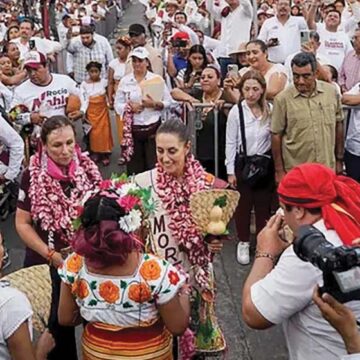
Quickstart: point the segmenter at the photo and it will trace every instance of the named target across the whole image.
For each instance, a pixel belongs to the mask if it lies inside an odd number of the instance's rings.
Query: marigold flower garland
[[[202,290],[211,290],[209,283],[209,275],[208,266],[211,261],[211,253],[208,249],[200,232],[198,231],[190,213],[190,195],[196,192],[210,188],[212,186],[206,182],[206,173],[198,161],[190,154],[186,161],[182,182],[180,182],[174,177],[165,172],[159,164],[156,165],[157,173],[156,179],[158,195],[162,203],[170,218],[169,228],[173,236],[177,241],[181,249],[187,253],[191,265],[195,267],[195,279]]]
[[[121,143],[122,155],[126,162],[129,162],[134,152],[134,143],[132,133],[133,116],[134,117],[133,113],[129,104],[126,104],[125,106],[123,118],[124,122],[123,138]]]
[[[49,241],[53,234],[57,234],[64,243],[69,242],[73,235],[74,231],[72,224],[72,220],[78,216],[78,206],[85,193],[95,188],[102,180],[101,175],[96,165],[85,155],[75,153],[75,159],[74,160],[77,164],[72,181],[74,186],[69,197],[66,196],[59,181],[52,178],[47,169],[47,162],[40,158],[40,152],[31,157],[29,166],[30,176],[30,181],[29,196],[31,203],[31,213],[32,219],[39,222],[42,229],[49,232]],[[44,151],[41,155],[43,157],[47,156]]]

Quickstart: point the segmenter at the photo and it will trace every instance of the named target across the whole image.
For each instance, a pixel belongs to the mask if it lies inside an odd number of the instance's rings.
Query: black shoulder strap
[[[242,104],[241,100],[238,104],[239,117],[240,127],[241,136],[243,152],[245,158],[247,158],[247,148],[245,132],[245,127],[243,111]]]

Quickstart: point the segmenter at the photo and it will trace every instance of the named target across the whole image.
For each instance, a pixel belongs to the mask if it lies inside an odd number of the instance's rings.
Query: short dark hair
[[[341,13],[337,10],[335,8],[330,10],[329,10],[326,15],[326,16],[331,13],[337,13],[338,14],[340,19],[341,19]]]
[[[160,127],[158,129],[156,135],[163,134],[172,134],[177,136],[181,142],[187,143],[190,139],[190,134],[189,130],[185,124],[180,120],[176,118],[174,118],[166,121],[162,123]]]
[[[89,34],[93,34],[94,32],[94,28],[90,25],[82,25],[80,28],[80,35]]]
[[[96,68],[97,68],[100,72],[102,68],[102,64],[96,61],[90,61],[86,66],[86,71],[89,71],[90,69],[95,67]]]
[[[51,132],[57,129],[69,126],[73,129],[74,133],[75,136],[77,134],[76,133],[74,125],[72,121],[70,120],[65,116],[59,115],[55,115],[57,116],[53,116],[48,119],[42,124],[41,133],[40,137],[43,144],[46,144],[47,140],[47,138]]]
[[[31,29],[34,30],[35,26],[34,21],[32,19],[25,17],[25,18],[21,20],[20,25],[23,23],[29,23],[31,25]]]
[[[315,56],[311,53],[303,52],[299,52],[301,53],[296,54],[292,60],[291,63],[291,69],[295,64],[295,66],[300,67],[304,67],[310,64],[311,66],[312,71],[315,72],[317,69],[317,62]]]
[[[320,40],[320,36],[318,32],[313,30],[314,31],[310,31],[309,36],[309,37],[317,42],[321,41]]]
[[[179,11],[175,13],[174,17],[175,19],[177,15],[183,15],[184,16],[186,21],[187,21],[187,17],[186,13],[182,11]]]

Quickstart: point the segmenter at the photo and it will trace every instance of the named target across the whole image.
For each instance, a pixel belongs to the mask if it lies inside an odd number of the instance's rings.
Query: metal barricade
[[[202,120],[201,118],[203,108],[213,108],[214,116],[214,154],[215,176],[219,176],[219,140],[218,136],[219,126],[219,108],[211,104],[204,103],[196,104],[190,104],[187,102],[183,104],[183,110],[184,120],[189,130],[190,134],[191,148],[192,152],[196,157],[197,147],[197,139],[196,132],[201,129],[202,124]],[[344,117],[345,123],[344,127],[347,129],[351,114],[351,110],[360,110],[360,103],[359,105],[353,106],[343,105],[342,108],[344,112]],[[228,109],[234,106],[234,104],[227,103],[222,106],[222,108]],[[344,135],[346,138],[346,131],[344,131]]]

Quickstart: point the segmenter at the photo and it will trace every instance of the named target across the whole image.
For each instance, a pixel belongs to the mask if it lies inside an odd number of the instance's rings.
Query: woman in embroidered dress
[[[57,267],[63,262],[61,252],[68,247],[68,243],[73,234],[72,220],[77,217],[77,207],[84,194],[90,190],[96,188],[101,180],[101,176],[96,166],[86,155],[82,154],[75,142],[75,132],[72,122],[64,116],[55,116],[48,119],[42,126],[41,139],[42,144],[41,148],[30,160],[29,168],[25,170],[22,178],[16,215],[16,228],[19,235],[26,245],[25,267],[43,263],[50,262],[50,273],[52,281],[52,299],[49,329],[56,341],[56,346],[49,356],[49,359],[73,360],[77,359],[74,332],[74,328],[67,328],[59,326],[57,319],[57,312],[60,288],[60,278],[57,273]]]
[[[81,111],[86,114],[86,118],[90,123],[92,127],[90,131],[89,137],[91,156],[94,161],[101,162],[104,166],[108,166],[110,163],[110,157],[113,146],[113,142],[111,128],[110,116],[107,104],[107,98],[106,94],[107,90],[107,80],[100,77],[101,73],[102,64],[96,61],[92,61],[87,64],[86,69],[89,75],[89,79],[82,82],[80,86],[81,98]]]
[[[136,174],[150,169],[154,166],[156,161],[155,140],[155,133],[161,122],[161,117],[163,110],[169,107],[172,100],[168,89],[161,77],[149,71],[149,52],[143,47],[136,47],[130,54],[132,61],[133,72],[123,77],[120,82],[116,94],[114,106],[116,112],[124,121],[124,133],[123,140],[121,144],[122,150],[122,155],[126,161],[128,174]],[[144,96],[140,85],[142,81],[147,81],[149,80],[156,81],[163,84],[163,94],[160,93],[161,101],[153,99],[149,96]]]
[[[184,124],[178,120],[170,119],[162,124],[158,129],[156,137],[157,163],[154,169],[136,176],[135,181],[142,187],[152,186],[155,200],[158,204],[155,215],[151,220],[151,227],[148,244],[152,252],[165,259],[189,274],[192,287],[191,299],[192,307],[190,328],[186,334],[188,338],[180,337],[180,345],[181,359],[191,359],[191,351],[183,351],[184,347],[191,345],[193,352],[204,353],[217,353],[225,349],[225,341],[216,319],[214,308],[215,297],[212,261],[213,255],[221,250],[222,244],[221,239],[205,238],[197,230],[190,213],[189,203],[190,195],[199,191],[215,188],[224,188],[228,185],[223,181],[206,172],[197,160],[190,153],[189,133]]]
[[[134,234],[141,226],[143,218],[143,198],[134,194],[142,190],[134,184],[106,181],[100,186],[101,191],[90,197],[84,204],[84,210],[80,218],[81,226],[73,238],[72,245],[75,252],[68,257],[59,271],[62,280],[59,313],[60,324],[73,326],[81,322],[81,317],[87,322],[82,339],[83,360],[108,359],[133,359],[172,360],[172,334],[177,335],[181,334],[187,329],[190,312],[189,297],[184,277],[168,262],[153,255],[142,253],[142,243]]]
[[[191,104],[202,103],[212,104],[213,106],[203,108],[201,114],[201,126],[198,128],[196,142],[196,157],[207,171],[214,174],[215,170],[214,139],[214,107],[219,106],[225,102],[223,91],[220,85],[221,81],[219,70],[214,65],[209,65],[202,71],[200,79],[201,89],[193,88],[188,94],[180,89],[174,89],[171,93],[175,100],[191,102]],[[225,141],[227,114],[227,110],[219,108],[218,117],[218,137],[219,177],[226,180],[225,155]]]

